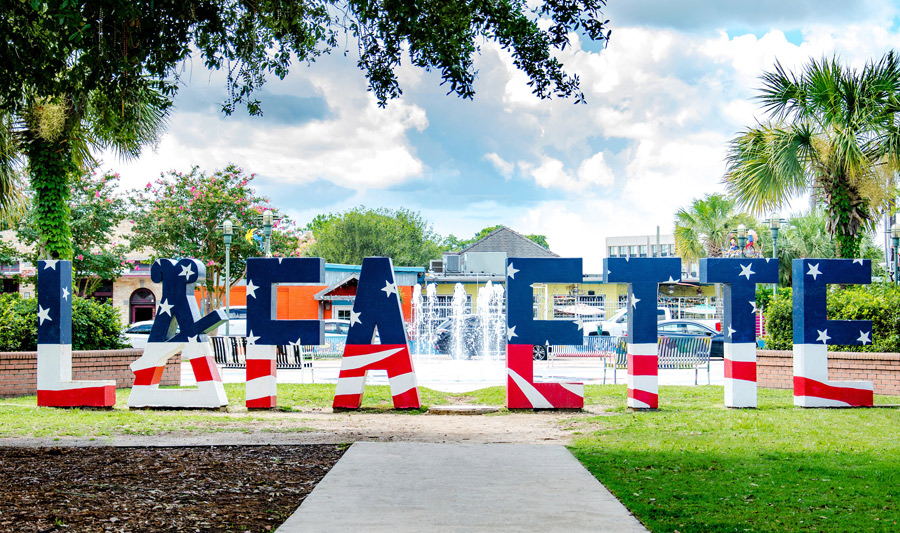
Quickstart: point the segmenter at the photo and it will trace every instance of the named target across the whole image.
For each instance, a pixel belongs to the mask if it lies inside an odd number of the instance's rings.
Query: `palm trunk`
[[[824,180],[823,190],[828,208],[828,230],[835,240],[836,254],[837,258],[859,258],[863,227],[869,226],[870,218],[867,202],[861,196],[857,188],[850,185],[846,179],[841,176],[835,176],[828,180]]]
[[[65,135],[51,142],[33,134],[28,146],[29,175],[32,187],[35,192],[34,205],[39,242],[38,257],[44,259],[72,259],[72,237],[70,223],[69,196],[69,175],[77,169],[73,161],[68,139]]]

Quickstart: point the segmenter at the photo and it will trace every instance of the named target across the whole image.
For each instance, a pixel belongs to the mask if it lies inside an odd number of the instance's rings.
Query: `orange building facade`
[[[325,285],[295,285],[285,284],[277,286],[277,319],[349,319],[349,314],[355,300],[361,266],[326,263],[325,269]],[[400,296],[404,321],[410,321],[413,287],[424,278],[424,267],[394,267],[394,274]],[[247,306],[246,286],[242,284],[232,287],[230,293],[230,306]],[[196,290],[196,299],[201,307],[206,295],[205,288]]]

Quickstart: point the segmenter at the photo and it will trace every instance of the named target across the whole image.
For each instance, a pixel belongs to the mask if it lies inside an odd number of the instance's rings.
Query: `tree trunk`
[[[828,232],[835,240],[836,254],[837,258],[858,258],[860,254],[860,247],[863,235],[862,230],[870,224],[870,216],[866,200],[861,197],[857,188],[850,185],[843,176],[836,176],[823,180],[823,189],[828,211]]]
[[[28,145],[29,176],[31,185],[35,192],[34,205],[39,242],[38,257],[44,259],[72,259],[72,237],[70,223],[69,196],[69,175],[78,169],[73,161],[68,139],[64,136],[53,141],[47,141],[34,134]]]

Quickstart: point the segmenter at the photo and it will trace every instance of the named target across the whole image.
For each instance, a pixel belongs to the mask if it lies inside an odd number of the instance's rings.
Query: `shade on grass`
[[[760,390],[759,410],[732,410],[722,407],[721,387],[661,387],[659,412],[631,412],[616,406],[616,415],[585,418],[581,437],[570,447],[577,458],[652,531],[768,531],[775,530],[892,531],[900,529],[900,438],[900,409],[801,409],[793,407],[790,391]],[[624,387],[588,389],[594,403],[620,406]],[[898,403],[896,398],[879,397],[877,401]]]

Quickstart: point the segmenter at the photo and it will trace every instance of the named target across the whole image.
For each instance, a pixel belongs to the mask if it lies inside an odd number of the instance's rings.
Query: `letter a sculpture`
[[[363,260],[356,297],[351,315],[351,325],[349,330],[333,404],[333,408],[358,409],[361,405],[367,372],[371,370],[387,370],[394,407],[398,409],[420,408],[420,398],[401,309],[398,289],[394,277],[391,259],[386,257],[368,257]],[[380,344],[373,344],[376,330],[380,338]]]

